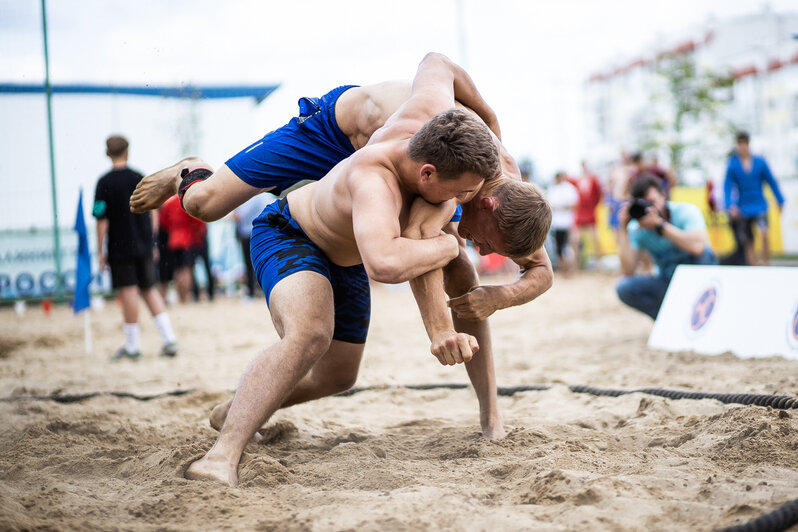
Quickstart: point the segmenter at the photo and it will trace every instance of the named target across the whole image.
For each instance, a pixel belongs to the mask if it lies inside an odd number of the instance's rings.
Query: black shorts
[[[738,241],[744,245],[749,244],[753,244],[754,240],[754,233],[753,228],[755,224],[758,227],[760,231],[768,229],[768,217],[767,212],[754,216],[742,216],[737,220],[732,222],[732,226]]]
[[[193,268],[197,255],[196,251],[192,249],[175,249],[171,251],[174,270],[186,267]]]
[[[158,262],[158,281],[161,283],[167,283],[173,280],[174,274],[174,258],[173,253],[168,247],[168,235],[169,234],[162,230],[158,232],[157,243],[159,257]]]
[[[156,271],[153,259],[151,254],[144,256],[131,258],[127,260],[109,263],[111,273],[112,287],[116,289],[125,287],[136,286],[145,291],[150,288],[156,283]]]
[[[562,258],[565,249],[568,243],[569,237],[569,229],[554,229],[554,236],[556,248],[556,253],[558,257]]]

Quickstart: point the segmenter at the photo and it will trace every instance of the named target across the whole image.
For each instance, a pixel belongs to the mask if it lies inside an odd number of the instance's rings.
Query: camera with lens
[[[652,206],[652,203],[644,199],[640,198],[634,198],[629,205],[628,212],[631,219],[639,220],[647,214],[648,208]]]

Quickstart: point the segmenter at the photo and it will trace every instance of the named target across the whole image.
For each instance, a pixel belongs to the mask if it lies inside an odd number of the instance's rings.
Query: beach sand
[[[499,386],[548,385],[549,390],[523,392],[498,399],[509,435],[500,442],[480,437],[476,399],[472,389],[406,389],[400,385],[468,382],[464,367],[441,367],[432,354],[408,286],[373,286],[373,320],[358,385],[376,387],[348,396],[331,397],[279,411],[268,424],[264,442],[248,444],[239,469],[241,482],[237,488],[183,479],[184,468],[213,444],[216,434],[207,423],[212,406],[230,397],[251,358],[277,338],[262,299],[248,304],[231,298],[169,308],[182,350],[176,359],[157,358],[160,340],[142,306],[143,357],[137,362],[108,363],[108,357],[122,343],[121,313],[113,302],[92,314],[94,346],[91,356],[84,353],[83,320],[61,306],[47,316],[36,306],[19,318],[12,308],[0,311],[0,530],[552,530],[711,530],[748,521],[798,496],[798,412],[704,400],[673,400],[637,393],[611,398],[570,392],[568,384],[623,389],[651,387],[725,393],[798,394],[798,362],[778,357],[756,359],[653,351],[645,348],[652,320],[623,306],[614,295],[615,275],[587,274],[570,279],[556,278],[554,287],[534,302],[498,312],[490,319]],[[43,396],[124,392],[147,397],[180,390],[187,393],[144,400],[105,393],[72,402],[32,399]]]

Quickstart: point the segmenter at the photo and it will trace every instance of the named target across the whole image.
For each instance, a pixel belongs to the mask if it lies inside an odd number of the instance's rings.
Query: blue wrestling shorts
[[[226,164],[243,182],[258,188],[272,188],[271,193],[278,196],[285,190],[301,181],[310,180],[317,181],[324,177],[336,164],[353,154],[355,150],[348,138],[339,128],[335,115],[335,104],[342,93],[357,85],[344,85],[332,90],[320,98],[299,98],[299,115],[284,126],[267,134],[261,139],[228,160]],[[463,213],[459,204],[451,221],[459,222]]]
[[[307,236],[291,216],[287,200],[283,198],[270,204],[254,221],[251,237],[251,258],[256,275],[269,303],[271,291],[278,282],[291,274],[302,271],[313,271],[326,277],[332,286],[335,312],[333,339],[356,344],[365,344],[370,320],[370,290],[368,277],[363,265],[344,267],[333,264],[326,256]]]
[[[261,139],[228,160],[226,164],[242,181],[254,187],[263,188],[275,187],[270,192],[278,196],[286,189],[303,180],[321,180],[336,164],[356,151],[347,136],[343,134],[338,126],[335,115],[335,105],[340,95],[355,85],[347,85],[336,88],[320,98],[300,98],[299,103],[299,115],[284,126],[267,134]]]

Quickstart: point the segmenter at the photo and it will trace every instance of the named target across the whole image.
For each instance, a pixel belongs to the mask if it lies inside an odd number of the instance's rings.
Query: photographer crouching
[[[632,200],[619,210],[620,232],[618,244],[622,272],[624,276],[617,285],[616,290],[621,301],[655,319],[657,315],[676,267],[681,264],[693,264],[714,265],[718,262],[710,246],[704,218],[699,208],[692,204],[679,202],[667,202],[660,186],[660,181],[655,176],[643,175],[632,183],[631,192]],[[658,268],[658,275],[634,275],[640,259],[641,251],[647,251]]]

